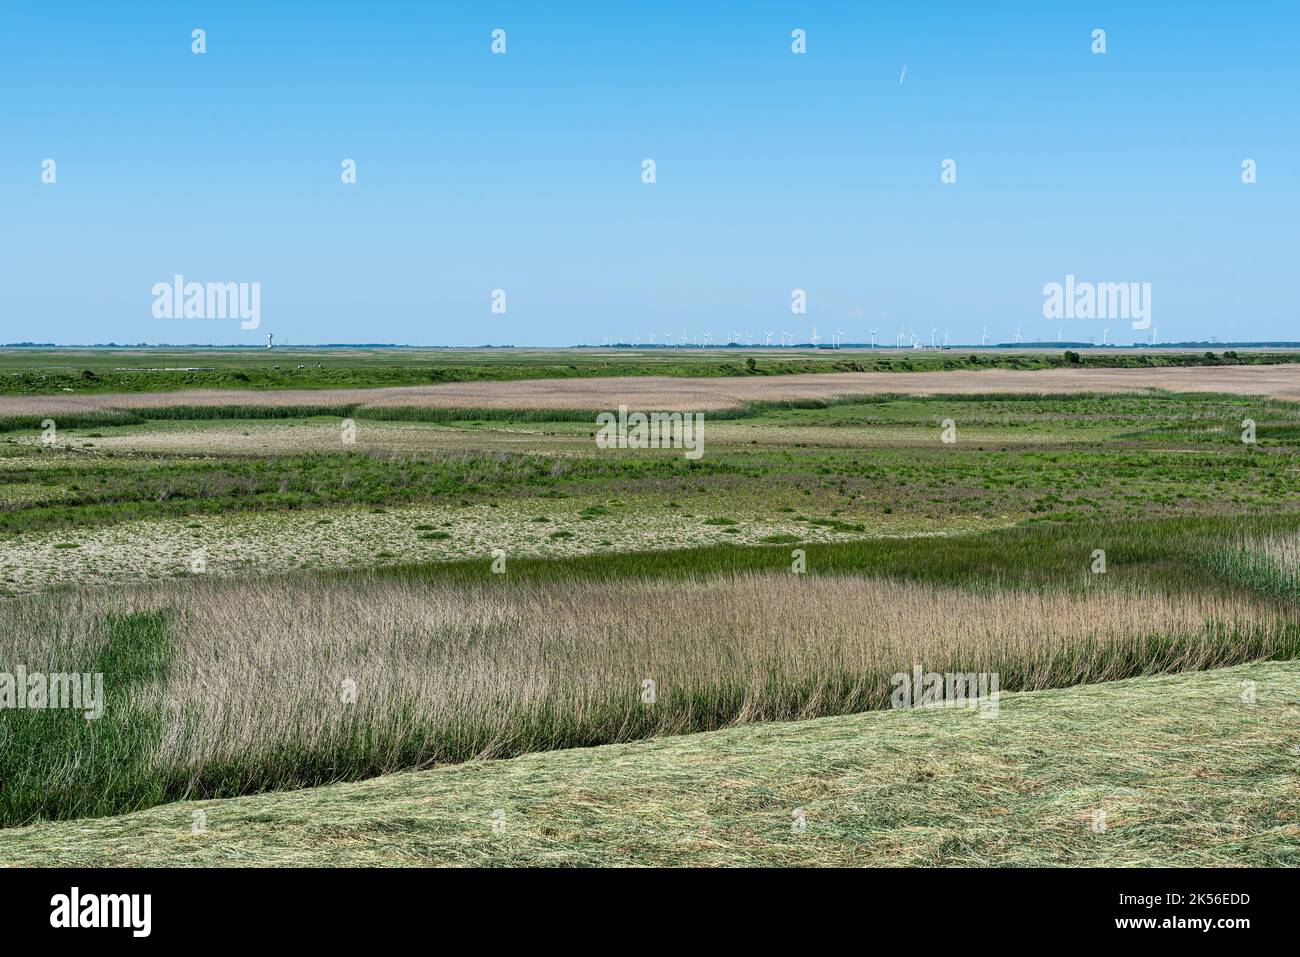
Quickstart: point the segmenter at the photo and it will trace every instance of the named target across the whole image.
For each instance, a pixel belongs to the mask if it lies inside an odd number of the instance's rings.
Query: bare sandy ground
[[[917,394],[1138,392],[1149,389],[1258,395],[1300,402],[1300,364],[1269,366],[1234,366],[1146,369],[966,370],[906,373],[828,373],[765,377],[706,378],[626,377],[453,383],[391,388],[284,391],[198,390],[137,394],[63,394],[47,396],[0,396],[0,415],[52,414],[112,409],[142,409],[181,405],[344,405],[485,408],[524,408],[606,410],[625,404],[634,409],[708,411],[760,400],[821,399],[843,396],[888,393]]]

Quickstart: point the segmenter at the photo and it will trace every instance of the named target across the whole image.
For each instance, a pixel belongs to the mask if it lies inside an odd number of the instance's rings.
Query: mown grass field
[[[105,673],[109,707],[87,723],[78,713],[0,710],[0,827],[97,819],[189,799],[240,801],[259,793],[285,822],[335,793],[309,789],[344,781],[377,790],[532,767],[539,788],[604,754],[662,755],[728,741],[761,790],[789,761],[844,771],[847,787],[874,793],[885,784],[851,762],[843,728],[855,728],[885,755],[949,755],[964,726],[915,710],[891,712],[890,677],[921,664],[926,670],[1000,674],[1003,690],[1023,708],[1039,693],[1087,704],[1077,723],[1003,725],[979,760],[1003,769],[996,753],[1036,741],[1045,762],[1080,759],[1072,734],[1110,739],[1139,703],[1120,688],[1188,688],[1188,697],[1223,709],[1202,736],[1187,720],[1186,762],[1251,769],[1276,743],[1238,713],[1219,679],[1246,666],[1273,681],[1300,655],[1300,405],[1267,394],[1168,391],[876,394],[745,402],[706,416],[705,454],[596,448],[594,414],[558,391],[548,407],[462,408],[362,401],[309,406],[183,404],[58,414],[53,442],[36,414],[0,420],[0,667]],[[1161,863],[1154,840],[1090,847],[1094,832],[1066,827],[1025,803],[983,839],[963,811],[920,805],[891,838],[888,823],[836,804],[838,844],[751,846],[728,832],[696,847],[669,826],[642,846],[618,827],[645,829],[639,806],[680,800],[668,778],[601,799],[612,830],[586,842],[560,817],[536,825],[573,852],[522,842],[515,851],[430,839],[423,826],[408,847],[401,826],[307,862],[616,863],[608,838],[645,852],[627,863]],[[1226,813],[1224,840],[1163,862],[1290,863],[1289,826],[1215,797],[1203,813]],[[1158,820],[1211,792],[1189,785],[1190,765],[1168,766],[1168,790],[1148,787],[1142,813]],[[1014,852],[1003,844],[1037,814],[1043,830]],[[1148,742],[1131,735],[1116,745],[1131,761],[1149,762]],[[1199,389],[1240,368],[1199,369]],[[1033,788],[1068,789],[1065,778],[1042,778]]]

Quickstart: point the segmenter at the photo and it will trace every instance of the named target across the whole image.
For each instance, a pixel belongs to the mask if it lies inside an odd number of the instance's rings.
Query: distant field
[[[590,413],[626,405],[635,410],[735,411],[749,403],[814,402],[872,394],[1028,394],[1137,393],[1158,390],[1186,393],[1224,393],[1300,401],[1300,368],[1299,364],[1271,366],[1221,366],[1212,368],[1116,369],[1066,368],[1034,371],[993,369],[932,372],[836,372],[728,379],[642,376],[564,380],[537,379],[366,389],[350,388],[248,392],[235,390],[123,393],[81,392],[74,390],[48,395],[0,395],[0,427],[36,426],[42,417],[72,416],[121,410],[131,414],[175,406],[201,417],[204,408],[221,410],[228,417],[238,417],[238,409],[296,408],[383,416],[386,411],[408,409],[451,409],[465,412],[501,410]]]
[[[1300,666],[1292,661],[1003,696],[996,721],[962,708],[897,711],[763,725],[389,775],[361,782],[226,800],[174,803],[118,818],[50,823],[4,831],[5,862],[33,866],[890,866],[1300,866],[1300,830],[1294,796],[1300,789]]]
[[[0,349],[0,395],[41,395],[163,392],[199,389],[241,392],[354,389],[455,383],[652,376],[676,378],[749,378],[817,373],[954,371],[963,369],[1160,368],[1272,365],[1300,362],[1300,350],[1270,349],[1235,351],[1084,349],[1079,351],[1031,349],[934,350],[773,348],[651,349],[629,347],[602,349],[481,349],[477,350],[352,348],[308,349]]]

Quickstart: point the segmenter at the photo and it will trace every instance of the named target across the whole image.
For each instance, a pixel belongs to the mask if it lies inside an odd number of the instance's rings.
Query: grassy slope
[[[44,824],[3,832],[0,863],[28,865],[889,865],[1300,865],[1300,664],[1289,661],[1003,697],[1000,716],[986,721],[967,711],[881,712],[795,723],[746,726],[716,732],[393,775],[356,783],[228,800],[173,804],[118,818]],[[191,834],[192,811],[206,811],[207,833]],[[1256,704],[1242,703],[1242,681],[1256,681]],[[793,833],[791,813],[806,809],[806,833]],[[1096,809],[1107,811],[1108,828],[1097,834],[1092,828]],[[505,833],[492,833],[492,813],[505,811]]]

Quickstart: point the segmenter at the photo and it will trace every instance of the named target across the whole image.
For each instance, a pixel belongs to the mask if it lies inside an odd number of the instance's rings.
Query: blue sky
[[[279,342],[343,342],[567,344],[615,339],[791,330],[801,341],[839,325],[848,340],[893,339],[900,324],[972,341],[1057,335],[1042,313],[1042,285],[1052,281],[1149,282],[1160,339],[1300,339],[1296,226],[1300,205],[1300,7],[1297,3],[674,3],[33,3],[5,0],[0,22],[0,341],[262,343],[270,330]],[[234,319],[155,319],[151,287],[179,273],[193,281],[261,283],[262,327],[245,332]],[[1128,323],[1070,320],[1064,338],[1133,341]],[[807,315],[790,314],[791,289],[807,290]],[[492,29],[506,29],[507,55],[490,53]],[[807,30],[807,54],[790,52],[792,29]],[[507,314],[489,311],[494,288],[507,290]],[[359,182],[344,186],[339,164],[354,158]],[[192,29],[207,30],[207,53],[191,53]],[[1092,29],[1106,29],[1106,54],[1090,52]],[[641,183],[642,159],[656,160],[657,183]],[[1258,183],[1241,183],[1241,162],[1258,163]],[[940,183],[940,164],[955,159],[957,183]],[[41,162],[56,160],[57,182],[41,183]]]

